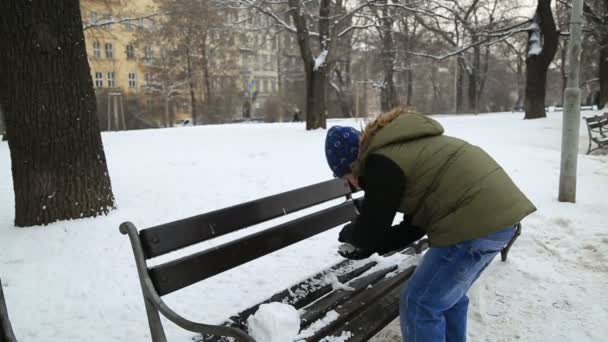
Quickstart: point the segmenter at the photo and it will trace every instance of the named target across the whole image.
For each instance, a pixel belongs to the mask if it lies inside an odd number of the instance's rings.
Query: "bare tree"
[[[395,34],[401,44],[403,53],[399,55],[399,62],[396,66],[396,71],[401,71],[405,74],[402,78],[405,91],[403,92],[404,100],[403,102],[408,106],[412,106],[414,74],[414,69],[411,62],[413,56],[409,55],[407,52],[416,50],[419,33],[419,24],[417,19],[415,16],[407,15],[399,15],[397,19],[398,26],[398,30]]]
[[[599,49],[599,61],[598,78],[600,86],[599,107],[604,108],[608,102],[608,1],[604,0],[586,0],[583,5],[583,12],[587,23],[587,27],[584,31],[594,37]],[[566,7],[571,8],[570,2],[561,1]]]
[[[527,48],[525,41],[517,39],[512,42],[508,41],[505,41],[506,51],[506,56],[513,56],[513,58],[509,60],[508,67],[515,75],[516,92],[517,96],[515,102],[515,108],[519,110],[524,107],[525,89],[525,59]]]
[[[269,28],[279,31],[289,32],[295,34],[303,66],[304,72],[306,99],[306,129],[322,128],[326,127],[327,107],[327,91],[331,77],[330,72],[336,60],[338,41],[354,29],[366,28],[354,23],[349,26],[353,16],[377,0],[370,0],[355,2],[322,0],[304,2],[295,0],[289,0],[280,2],[267,0],[225,0],[221,2],[228,7],[238,9],[252,16],[267,16],[272,20]],[[283,13],[288,15],[289,20],[284,18]]]

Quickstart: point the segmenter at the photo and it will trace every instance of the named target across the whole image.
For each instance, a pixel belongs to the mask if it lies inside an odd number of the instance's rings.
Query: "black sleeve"
[[[364,178],[360,180],[365,191],[365,195],[360,209],[360,213],[353,230],[353,242],[358,247],[375,251],[383,254],[405,246],[421,238],[425,233],[419,228],[410,226],[408,221],[403,221],[400,225],[393,227],[392,224],[403,195],[406,184],[406,178],[399,166],[390,159],[378,154],[372,154],[366,158]]]

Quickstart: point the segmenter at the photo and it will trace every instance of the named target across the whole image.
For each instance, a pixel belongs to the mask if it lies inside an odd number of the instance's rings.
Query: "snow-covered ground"
[[[57,223],[49,226],[23,229],[13,227],[14,204],[8,146],[4,141],[0,146],[0,273],[16,335],[20,341],[150,341],[144,307],[128,239],[118,233],[118,225],[128,219],[143,228],[302,186],[331,178],[323,154],[324,131],[305,132],[301,123],[245,124],[191,127],[102,134],[118,208],[107,217]],[[507,263],[494,262],[471,292],[469,335],[471,341],[604,341],[608,335],[608,160],[606,155],[585,156],[587,137],[585,126],[581,123],[581,154],[579,160],[578,203],[566,204],[557,202],[560,155],[561,113],[550,114],[548,119],[524,121],[521,114],[506,113],[474,116],[437,116],[448,134],[463,138],[483,147],[499,161],[540,210],[524,221],[524,233],[513,248]],[[336,254],[338,228],[166,297],[169,304],[190,319],[207,322],[218,322],[238,311],[340,259]],[[190,341],[192,335],[166,322],[167,336],[172,341]],[[378,336],[377,341],[399,340],[397,325]],[[329,124],[361,124],[353,121],[335,120]]]

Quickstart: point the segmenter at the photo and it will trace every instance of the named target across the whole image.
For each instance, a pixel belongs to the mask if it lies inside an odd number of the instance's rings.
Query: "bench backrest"
[[[332,200],[342,197],[348,199],[341,203],[319,211],[200,252],[148,268],[149,275],[159,295],[165,295],[218,274],[354,219],[357,213],[356,206],[350,197],[351,189],[345,180],[335,179],[211,212],[185,219],[142,230],[139,234],[146,260],[233,232],[282,216]]]
[[[608,113],[604,113],[604,114],[591,117],[585,117],[586,122],[589,130],[597,130],[600,132],[603,130],[608,130],[607,125],[608,127]]]

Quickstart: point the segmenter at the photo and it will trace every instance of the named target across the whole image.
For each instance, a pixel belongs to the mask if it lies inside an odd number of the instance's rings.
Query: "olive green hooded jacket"
[[[401,168],[406,179],[405,188],[399,210],[410,217],[413,225],[421,228],[427,233],[431,245],[437,247],[450,245],[475,238],[482,237],[516,224],[536,209],[505,172],[485,151],[460,139],[443,135],[443,127],[436,121],[423,115],[412,113],[405,113],[398,116],[374,134],[360,152],[358,160],[352,165],[354,176],[365,177],[365,159],[371,154],[380,154],[392,160]]]

